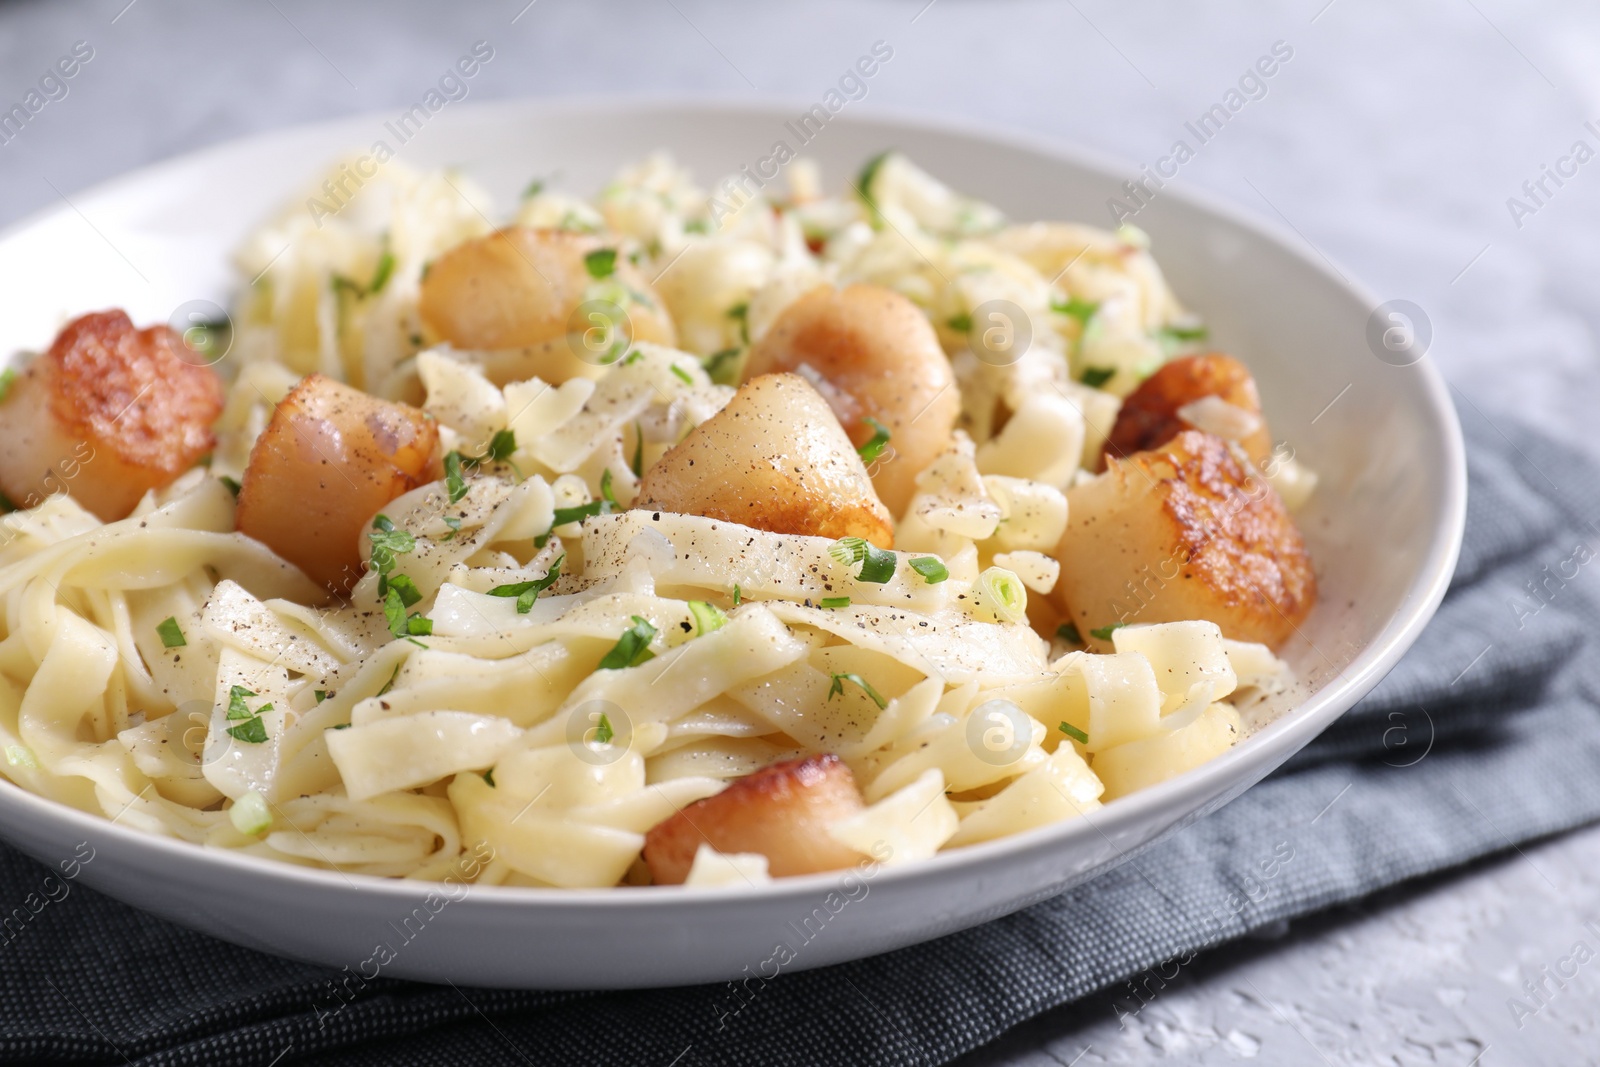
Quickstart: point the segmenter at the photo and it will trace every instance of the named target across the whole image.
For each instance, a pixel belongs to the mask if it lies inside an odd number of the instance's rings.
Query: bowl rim
[[[1454,571],[1464,532],[1467,488],[1465,448],[1459,419],[1442,374],[1426,355],[1412,366],[1421,376],[1426,413],[1432,416],[1444,460],[1441,512],[1422,562],[1397,608],[1372,640],[1337,674],[1252,736],[1200,766],[1082,816],[879,870],[873,876],[873,887],[965,875],[1003,860],[1043,854],[1096,835],[1116,853],[1115,866],[1141,846],[1119,847],[1116,836],[1153,820],[1163,809],[1183,812],[1149,839],[1158,839],[1243,780],[1247,789],[1284,762],[1374,687],[1409,649],[1441,603]],[[0,811],[24,819],[41,819],[147,853],[151,859],[276,880],[284,889],[376,896],[419,905],[437,883],[309,867],[140,831],[55,801],[0,777]],[[475,885],[456,907],[572,911],[624,908],[685,911],[708,905],[751,904],[811,898],[836,888],[845,870],[776,879],[763,885],[714,887],[658,886],[573,889]],[[693,94],[635,93],[534,97],[462,102],[451,114],[491,124],[517,116],[601,119],[643,114],[785,118],[810,106],[796,98],[773,96],[750,102]],[[897,106],[866,104],[832,117],[852,126],[887,125],[996,145],[1104,177],[1113,185],[1139,168],[1120,156],[1040,134]],[[386,112],[372,111],[260,131],[146,164],[75,191],[73,201],[41,207],[0,229],[0,246],[80,205],[173,171],[217,161],[244,148],[267,149],[382,121]],[[1376,308],[1382,301],[1320,249],[1292,230],[1203,188],[1176,184],[1161,194],[1275,245],[1363,304]]]

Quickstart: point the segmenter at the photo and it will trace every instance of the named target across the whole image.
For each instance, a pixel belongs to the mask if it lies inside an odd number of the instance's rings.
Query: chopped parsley
[[[1070,643],[1077,644],[1084,644],[1083,638],[1074,623],[1069,622],[1059,626],[1056,632],[1056,636],[1061,639]]]
[[[849,607],[852,599],[848,596],[838,596],[821,598],[819,602],[820,607],[826,609],[833,609]]]
[[[841,564],[848,566],[861,562],[862,568],[857,576],[860,581],[876,584],[885,584],[893,578],[897,563],[897,555],[892,551],[881,549],[860,537],[847,537],[835,541],[828,549],[830,556]]]
[[[1100,628],[1092,628],[1090,632],[1093,637],[1102,640],[1110,640],[1115,630],[1116,630],[1128,624],[1122,622],[1116,622]]]
[[[1086,732],[1064,721],[1059,724],[1059,730],[1075,741],[1081,744],[1087,744],[1089,737]]]
[[[927,584],[938,584],[948,579],[949,575],[948,568],[939,558],[933,556],[917,557],[909,561],[909,565],[913,571],[922,576]]]
[[[638,615],[632,615],[633,625],[623,633],[616,644],[599,662],[598,669],[621,669],[640,665],[655,657],[648,647],[658,631],[649,621]]]
[[[875,431],[873,437],[857,449],[858,454],[864,463],[871,463],[880,457],[888,445],[891,437],[890,431],[882,422],[871,416],[865,416],[863,421],[871,425]]]
[[[584,258],[585,267],[590,276],[597,280],[606,278],[614,274],[617,251],[613,248],[602,248],[587,253]]]
[[[945,323],[948,328],[959,333],[970,333],[973,325],[973,321],[970,314],[964,312],[950,317]]]
[[[714,605],[704,601],[690,600],[687,605],[694,620],[697,634],[702,636],[719,629],[728,622],[727,615]]]
[[[497,586],[489,591],[488,595],[499,597],[516,597],[516,610],[518,614],[527,614],[536,602],[539,595],[549,589],[560,576],[560,569],[566,557],[563,553],[550,566],[545,576],[539,579]]]
[[[515,431],[506,428],[494,434],[485,452],[480,455],[468,455],[453,450],[445,456],[443,463],[446,475],[447,492],[451,503],[457,503],[465,496],[469,488],[465,478],[465,470],[474,470],[486,462],[508,462],[517,449]]]
[[[498,462],[507,461],[515,452],[517,447],[514,430],[507,429],[498,431],[493,435],[487,452],[482,456],[478,458],[477,462],[492,460]]]
[[[1086,301],[1072,295],[1065,301],[1051,301],[1050,306],[1051,310],[1057,313],[1066,315],[1078,321],[1080,327],[1085,326],[1098,310],[1100,306],[1099,302]]]
[[[733,594],[732,601],[734,607],[738,607],[742,601],[742,592],[740,586],[736,583],[733,588]]]
[[[719,351],[705,358],[703,366],[707,374],[715,384],[736,385],[736,363],[742,351],[740,348],[728,348]]]
[[[601,712],[595,730],[594,741],[599,744],[609,744],[615,736],[614,730],[605,714]]]
[[[174,648],[187,646],[187,642],[175,616],[170,616],[157,625],[156,630],[165,648]]]
[[[827,698],[831,700],[835,695],[842,695],[844,691],[843,686],[846,681],[857,685],[880,709],[885,709],[888,701],[858,673],[845,673],[835,673],[831,675],[832,681]]]
[[[748,323],[748,303],[741,303],[729,308],[727,313],[728,317],[738,320],[740,324],[740,334],[743,345],[749,346],[750,341]]]
[[[398,638],[412,636],[427,636],[432,634],[432,620],[418,613],[414,613],[408,616],[406,610],[408,604],[400,589],[395,583],[391,582],[384,603],[385,618],[391,634]]]
[[[422,599],[422,594],[412,578],[404,574],[398,574],[390,577],[388,584],[389,590],[398,593],[404,607],[409,608]]]
[[[227,728],[227,733],[236,739],[247,743],[258,744],[263,743],[268,739],[264,723],[258,715],[238,725]]]
[[[669,368],[672,374],[686,385],[694,386],[694,380],[691,374],[675,363],[669,364]]]
[[[1170,324],[1160,327],[1158,332],[1165,337],[1177,342],[1201,341],[1207,339],[1210,330],[1202,323],[1192,323],[1190,324]]]
[[[1092,388],[1099,388],[1103,386],[1117,374],[1116,370],[1112,368],[1092,367],[1087,367],[1080,373],[1080,382]]]
[[[494,788],[496,787],[493,775],[493,767],[483,772],[482,777],[484,781],[489,787]]]
[[[223,475],[218,478],[229,490],[236,500],[243,486],[239,481],[229,476]]]
[[[379,585],[378,594],[380,598],[387,596],[389,589],[389,576],[395,565],[397,555],[412,552],[416,543],[413,535],[407,531],[398,529],[387,516],[380,514],[373,519],[373,529],[370,533],[372,567],[379,573]]]
[[[377,261],[371,282],[364,286],[344,275],[335,273],[331,279],[331,287],[335,293],[348,292],[357,297],[363,298],[377,294],[383,289],[393,274],[396,263],[395,256],[386,248]]]
[[[467,494],[468,487],[463,474],[461,453],[452,450],[444,458],[447,490],[450,503],[457,503]]]
[[[250,710],[245,702],[246,698],[258,695],[240,685],[233,685],[230,690],[229,703],[226,716],[229,720],[247,719],[254,715]]]
[[[326,690],[319,689],[314,691],[316,702],[319,705],[326,700],[329,694]]]
[[[616,507],[618,503],[614,493],[612,472],[609,467],[603,470],[600,479],[600,487],[602,499]]]
[[[542,548],[557,528],[572,522],[580,522],[584,518],[611,513],[613,506],[609,500],[602,499],[591,501],[585,504],[555,509],[553,521],[550,530],[534,539],[536,547]]]

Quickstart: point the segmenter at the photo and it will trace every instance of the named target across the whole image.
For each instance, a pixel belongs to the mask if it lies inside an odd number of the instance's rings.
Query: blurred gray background
[[[913,109],[1085,145],[1139,163],[1153,160],[1278,41],[1294,56],[1174,181],[1210,190],[1286,227],[1383,297],[1411,299],[1432,319],[1433,351],[1463,406],[1521,417],[1600,453],[1591,431],[1600,399],[1595,278],[1600,256],[1600,146],[1600,10],[1581,2],[1309,0],[1244,4],[883,0],[764,6],[702,0],[496,0],[471,3],[147,0],[0,2],[0,112],[10,109],[80,40],[94,55],[21,132],[0,143],[0,227],[133,167],[254,132],[412,103],[473,40],[490,41],[497,56],[471,84],[471,100],[560,95],[659,94],[813,101],[875,40],[896,50],[857,108]],[[1600,980],[1586,968],[1535,1017],[1516,1024],[1505,1004],[1538,969],[1567,952],[1582,921],[1600,916],[1600,833],[1587,830],[1212,954],[1131,1019],[1119,1019],[1105,996],[1029,1023],[968,1064],[1233,1063],[1510,1064],[1594,1061]]]

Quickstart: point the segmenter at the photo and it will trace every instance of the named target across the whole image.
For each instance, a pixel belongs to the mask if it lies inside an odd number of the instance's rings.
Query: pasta
[[[480,883],[543,887],[738,886],[875,859],[902,864],[1070,819],[1202,764],[1240,739],[1249,707],[1291,680],[1270,646],[1310,610],[1315,580],[1288,511],[1312,497],[1315,475],[1272,444],[1247,369],[1202,347],[1203,329],[1170,292],[1141,233],[1046,222],[1016,225],[891,152],[868,162],[849,196],[823,196],[815,166],[794,162],[790,192],[728,201],[660,154],[625,170],[592,201],[535,184],[495,231],[486,195],[461,175],[416,173],[392,161],[331,219],[285,210],[238,251],[242,288],[214,377],[187,339],[104,312],[77,320],[0,395],[0,436],[40,425],[29,449],[0,450],[0,488],[23,505],[0,518],[0,772],[22,788],[142,831],[300,865],[395,878],[442,880],[471,852]],[[60,421],[89,391],[123,379],[182,384],[163,409],[132,395],[140,439],[113,423]]]

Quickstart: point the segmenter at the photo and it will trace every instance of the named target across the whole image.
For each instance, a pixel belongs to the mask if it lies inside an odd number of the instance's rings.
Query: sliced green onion
[[[675,363],[669,365],[669,369],[673,375],[685,384],[691,386],[695,383],[691,374]]]
[[[1093,637],[1102,640],[1111,640],[1114,631],[1126,625],[1124,622],[1116,622],[1103,627],[1096,628],[1092,628],[1090,632]]]
[[[1117,372],[1114,368],[1087,367],[1080,373],[1080,382],[1092,388],[1100,388],[1115,376]]]
[[[1084,644],[1083,638],[1074,623],[1069,622],[1059,626],[1056,632],[1056,637],[1073,644]]]
[[[1208,327],[1200,323],[1188,324],[1168,324],[1159,328],[1159,333],[1176,341],[1184,342],[1205,340],[1209,335]]]
[[[703,368],[714,383],[725,385],[737,385],[737,362],[742,350],[738,348],[727,348],[714,353],[703,361]]]
[[[516,609],[518,614],[528,614],[540,594],[549,589],[560,576],[560,569],[566,557],[564,553],[556,559],[542,578],[523,582],[497,586],[489,591],[488,595],[499,597],[517,597]]]
[[[636,437],[636,444],[631,466],[633,474],[637,478],[642,477],[643,463],[643,443],[642,427],[637,421],[635,425]]]
[[[1013,624],[1025,621],[1026,615],[1027,594],[1024,586],[1013,572],[999,567],[991,567],[981,573],[974,588],[977,601],[996,616],[999,621]]]
[[[964,312],[953,316],[946,320],[946,325],[949,329],[963,334],[970,333],[973,323],[970,314]]]
[[[614,730],[605,714],[601,713],[595,730],[594,741],[599,744],[609,744],[615,736]]]
[[[704,601],[690,600],[687,605],[695,622],[697,634],[704,635],[721,628],[728,620],[726,614],[714,605]]]
[[[1064,721],[1059,724],[1059,730],[1075,741],[1081,744],[1087,744],[1089,737],[1087,733]]]
[[[8,765],[30,769],[37,769],[39,765],[32,751],[28,747],[20,745],[12,745],[5,748],[5,757]]]
[[[842,695],[844,682],[851,682],[863,690],[868,697],[881,709],[886,709],[887,702],[860,674],[847,672],[831,674],[832,683],[828,692],[828,700],[837,695]]]
[[[909,561],[909,565],[913,571],[923,577],[927,584],[938,584],[948,579],[949,575],[947,566],[939,558],[931,556],[917,557]]]
[[[838,596],[821,598],[819,602],[820,607],[826,609],[833,609],[849,607],[852,599],[848,596]]]
[[[272,816],[265,798],[257,790],[250,790],[235,800],[229,810],[229,818],[236,831],[248,836],[258,836],[272,825]]]
[[[738,607],[742,601],[742,592],[740,586],[736,583],[733,588],[732,602],[734,607]]]
[[[183,647],[188,644],[175,616],[170,616],[156,626],[157,632],[165,648]]]
[[[392,275],[397,261],[391,251],[385,250],[379,258],[372,281],[368,288],[368,295],[375,295],[383,289]]]
[[[493,767],[483,772],[482,777],[485,783],[491,788],[495,788],[496,786],[493,775]]]
[[[1081,326],[1085,326],[1098,310],[1100,306],[1099,302],[1086,301],[1072,295],[1065,301],[1051,301],[1050,307],[1052,311],[1066,315],[1078,321]]]
[[[649,621],[635,614],[632,618],[633,624],[621,637],[616,644],[599,662],[598,669],[620,669],[637,666],[655,657],[648,647],[658,631]]]
[[[609,467],[603,470],[600,479],[600,489],[602,498],[614,506],[618,504],[614,493],[612,472]]]
[[[218,478],[229,490],[236,500],[242,488],[241,482],[229,476],[223,475]]]
[[[543,179],[532,179],[522,192],[521,197],[523,200],[530,199],[540,194],[543,190],[545,183]]]

